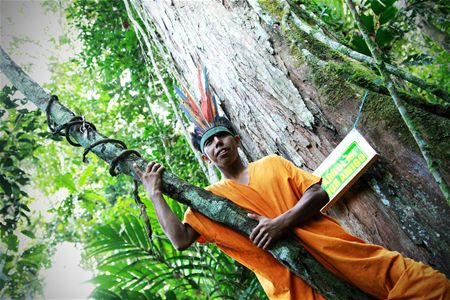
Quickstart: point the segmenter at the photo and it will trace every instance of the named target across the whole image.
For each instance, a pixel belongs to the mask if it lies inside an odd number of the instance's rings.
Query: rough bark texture
[[[176,70],[184,82],[194,84],[196,64],[199,60],[209,68],[211,85],[221,100],[221,108],[234,123],[242,138],[245,152],[250,161],[258,159],[268,154],[277,153],[289,159],[306,170],[311,171],[317,167],[351,128],[363,92],[341,81],[334,81],[313,69],[291,54],[289,47],[276,29],[265,24],[245,0],[216,2],[176,1],[172,4],[166,1],[149,1],[144,4],[156,27],[160,38],[171,54]],[[382,157],[342,198],[329,213],[351,232],[367,241],[379,244],[431,265],[450,276],[449,259],[449,207],[427,169],[426,165],[415,148],[411,149],[410,139],[402,136],[406,132],[398,115],[390,110],[385,97],[373,94],[367,99],[366,110],[379,112],[381,117],[372,114],[363,119],[361,131]],[[448,163],[444,161],[444,173],[448,182]],[[388,117],[392,114],[394,123],[389,123]]]
[[[268,251],[285,266],[302,278],[312,287],[328,298],[345,300],[350,299],[372,299],[356,288],[338,278],[329,272],[291,238],[285,238],[272,245]],[[193,186],[181,180],[166,170],[163,174],[162,190],[165,194],[216,221],[225,224],[248,237],[258,222],[247,217],[247,212],[226,199],[215,195],[201,188]],[[0,69],[21,92],[26,95],[28,100],[34,103],[45,112],[51,95],[46,92],[16,65],[0,47]],[[97,156],[109,163],[122,152],[121,148],[110,143],[106,143],[91,149]],[[77,142],[85,148],[100,140],[106,138],[95,131],[82,133],[75,127],[70,133]],[[50,118],[59,126],[67,122],[74,116],[73,112],[57,102],[54,103],[50,112]],[[139,157],[124,159],[118,166],[120,171],[137,179],[132,166],[135,162],[142,170],[148,163]]]

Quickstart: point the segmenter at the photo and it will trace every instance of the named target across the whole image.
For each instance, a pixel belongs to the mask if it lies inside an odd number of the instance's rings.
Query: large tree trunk
[[[221,100],[220,105],[227,117],[233,121],[242,138],[244,151],[250,161],[258,159],[268,154],[277,153],[289,159],[306,170],[311,171],[317,167],[351,128],[363,91],[320,71],[312,69],[289,51],[289,46],[276,29],[267,27],[252,7],[244,0],[217,2],[179,1],[144,1],[145,12],[152,20],[160,39],[170,53],[175,72],[184,83],[194,84],[196,65],[199,60],[208,67],[211,85]],[[449,207],[410,138],[393,106],[384,95],[371,95],[368,99],[365,122],[360,130],[381,155],[381,159],[351,188],[328,213],[335,218],[352,233],[366,240],[403,253],[407,256],[431,265],[450,276],[450,260]],[[444,161],[444,173],[448,182],[448,161]],[[449,127],[449,121],[439,119],[434,122]]]

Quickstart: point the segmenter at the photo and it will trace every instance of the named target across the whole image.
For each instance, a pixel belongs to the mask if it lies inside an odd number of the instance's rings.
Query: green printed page
[[[327,192],[331,198],[338,192],[341,187],[345,185],[348,181],[365,163],[368,158],[367,154],[364,152],[357,142],[352,142],[349,146],[337,160],[323,173],[322,178],[323,178],[322,185]]]

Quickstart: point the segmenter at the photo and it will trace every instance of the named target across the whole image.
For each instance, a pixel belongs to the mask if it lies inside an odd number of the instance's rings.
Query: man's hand
[[[271,243],[277,240],[284,235],[285,231],[286,231],[285,227],[278,223],[276,219],[272,219],[262,216],[255,214],[247,214],[250,218],[258,221],[259,223],[253,230],[250,235],[250,239],[256,246],[265,250],[269,247]]]
[[[283,234],[300,225],[308,221],[312,217],[320,213],[320,209],[327,203],[329,199],[327,194],[320,184],[315,184],[308,188],[296,205],[282,214],[273,219],[253,214],[248,214],[249,217],[259,222],[250,235],[250,240],[260,248],[267,249],[270,244],[283,236]]]
[[[151,199],[154,199],[156,196],[161,195],[161,190],[162,182],[161,177],[164,167],[161,165],[152,161],[147,166],[145,172],[142,172],[136,164],[133,166],[136,173],[138,175]]]
[[[171,210],[164,199],[161,190],[162,183],[161,176],[164,169],[162,165],[151,161],[147,166],[145,172],[143,172],[135,165],[133,166],[136,174],[141,180],[146,190],[152,201],[157,217],[159,223],[166,234],[169,238],[173,245],[177,250],[181,251],[189,247],[200,235],[191,227],[187,224],[183,224]]]

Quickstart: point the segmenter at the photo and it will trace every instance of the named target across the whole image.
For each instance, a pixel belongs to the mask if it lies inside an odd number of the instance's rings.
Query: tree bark
[[[281,263],[326,297],[333,299],[372,299],[357,288],[338,278],[321,265],[292,238],[284,238],[272,245],[268,251]],[[245,235],[249,236],[258,222],[247,217],[247,212],[226,199],[215,195],[201,188],[190,185],[166,170],[162,177],[162,187],[163,193],[214,220],[228,226]],[[51,96],[36,83],[17,65],[11,60],[0,46],[0,69],[27,99],[37,105],[41,110],[46,111]],[[105,138],[95,130],[80,132],[75,125],[69,133],[84,149]],[[49,113],[52,120],[56,126],[60,126],[69,121],[75,114],[58,102],[54,102]],[[124,150],[111,143],[106,143],[99,147],[94,147],[91,151],[110,164]],[[126,159],[119,163],[118,170],[123,173],[139,179],[132,169],[135,162],[143,170],[148,163],[141,158],[135,157]]]
[[[220,105],[227,117],[233,121],[242,139],[245,154],[249,160],[253,161],[272,153],[280,154],[308,171],[314,170],[325,158],[350,129],[361,97],[353,87],[341,82],[332,86],[345,95],[339,105],[329,105],[335,95],[323,93],[321,87],[314,79],[324,74],[316,74],[289,51],[289,46],[274,27],[266,26],[252,6],[243,0],[218,2],[175,1],[171,4],[164,1],[149,1],[143,3],[145,12],[156,27],[160,40],[168,50],[177,72],[184,84],[194,83],[196,65],[199,60],[209,68],[211,86],[221,100]],[[439,190],[420,155],[403,140],[399,132],[391,131],[385,121],[370,117],[361,131],[382,157],[342,198],[329,213],[352,233],[366,240],[401,252],[407,256],[431,265],[450,276],[450,267],[446,262],[450,260],[449,207]],[[380,96],[369,96],[366,106],[376,111],[386,108],[377,106],[371,99]]]

